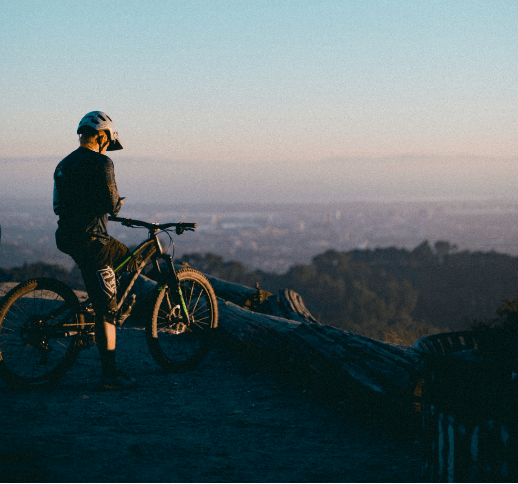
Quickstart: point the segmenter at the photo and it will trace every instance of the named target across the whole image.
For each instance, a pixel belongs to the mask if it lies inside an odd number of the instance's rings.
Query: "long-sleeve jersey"
[[[115,179],[113,162],[109,157],[85,148],[80,147],[58,163],[54,175],[54,187],[53,206],[55,214],[59,216],[58,226],[60,230],[64,231],[74,238],[81,237],[88,235],[105,239],[109,239],[107,231],[108,214],[116,216],[120,210],[121,204]]]

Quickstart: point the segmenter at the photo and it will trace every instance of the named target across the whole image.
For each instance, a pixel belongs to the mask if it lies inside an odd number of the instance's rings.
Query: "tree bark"
[[[223,341],[240,350],[243,354],[274,371],[298,378],[304,383],[318,390],[334,394],[337,398],[346,398],[357,392],[383,396],[396,403],[408,403],[414,400],[414,392],[421,376],[422,356],[414,348],[377,341],[351,332],[320,324],[308,311],[300,295],[288,289],[279,292],[277,296],[262,291],[258,288],[254,289],[208,277],[220,301],[220,332]]]

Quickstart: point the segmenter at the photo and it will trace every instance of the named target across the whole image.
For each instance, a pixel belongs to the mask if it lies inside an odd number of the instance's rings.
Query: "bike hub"
[[[37,314],[26,321],[20,330],[20,336],[22,341],[25,346],[32,346],[42,348],[47,348],[46,340],[44,332],[44,324],[42,319]]]

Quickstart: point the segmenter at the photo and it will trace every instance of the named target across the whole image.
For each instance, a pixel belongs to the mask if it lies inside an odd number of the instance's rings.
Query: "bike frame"
[[[148,239],[143,242],[132,251],[132,255],[122,262],[115,270],[116,274],[121,272],[132,258],[140,253],[144,253],[142,260],[123,293],[119,299],[117,309],[119,309],[129,294],[130,291],[146,264],[152,259],[153,267],[158,275],[157,285],[156,289],[161,290],[164,283],[170,286],[174,284],[174,288],[179,296],[179,301],[184,318],[188,323],[189,319],[188,310],[184,300],[179,281],[174,268],[173,257],[163,251],[158,235],[163,230],[170,227],[176,227],[177,233],[181,233],[185,230],[194,230],[196,224],[189,223],[167,224],[152,224],[130,219],[113,217],[109,217],[109,220],[119,222],[126,226],[131,227],[140,226],[148,228]],[[166,272],[162,273],[158,260],[163,259],[166,264]],[[173,306],[173,302],[168,300],[171,311]]]
[[[126,227],[144,227],[148,229],[148,238],[131,251],[131,255],[113,270],[117,274],[123,272],[129,261],[139,254],[144,254],[138,267],[127,284],[122,294],[118,298],[117,311],[121,307],[139,276],[151,258],[153,267],[158,275],[157,286],[152,290],[161,290],[165,284],[170,286],[179,297],[178,303],[185,321],[190,322],[189,313],[181,289],[180,283],[175,270],[172,257],[163,251],[158,235],[162,231],[171,227],[176,227],[177,233],[181,233],[186,230],[194,230],[197,224],[191,223],[152,224],[127,218],[108,217],[110,221],[119,222]],[[92,300],[88,298],[80,304],[81,310],[78,323],[64,323],[62,327],[91,327],[92,323],[86,322],[84,316],[87,313],[93,314],[88,308]],[[48,315],[47,319],[49,320],[55,317],[65,309],[61,308]],[[166,265],[165,272],[160,269],[159,259],[163,259]],[[167,298],[170,312],[177,305]]]

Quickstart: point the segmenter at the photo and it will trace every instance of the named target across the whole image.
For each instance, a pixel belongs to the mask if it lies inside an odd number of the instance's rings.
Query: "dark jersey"
[[[115,216],[120,210],[121,205],[114,174],[114,168],[112,160],[106,156],[83,147],[79,147],[59,163],[54,174],[54,189],[53,206],[55,214],[59,216],[58,230],[68,237],[76,239],[88,236],[109,240],[107,230],[108,214]]]

